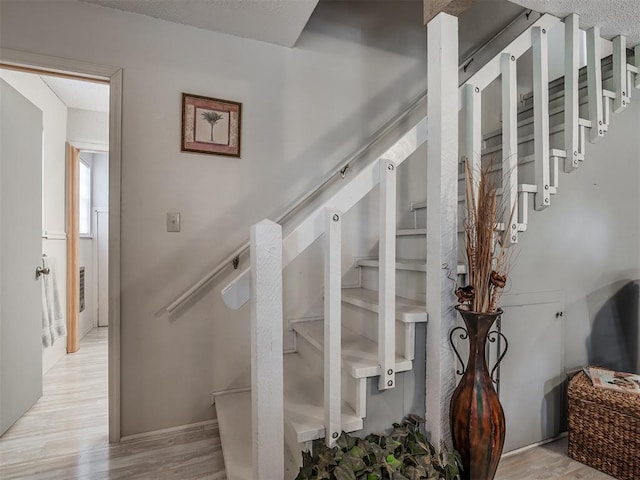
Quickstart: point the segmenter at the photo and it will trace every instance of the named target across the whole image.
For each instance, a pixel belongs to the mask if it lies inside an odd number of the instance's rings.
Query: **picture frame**
[[[242,104],[238,102],[186,93],[182,93],[182,120],[181,151],[188,152],[227,156],[240,158],[241,148],[241,122]]]

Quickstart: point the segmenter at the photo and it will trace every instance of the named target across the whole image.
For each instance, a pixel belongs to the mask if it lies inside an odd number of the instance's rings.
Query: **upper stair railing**
[[[564,125],[550,129],[548,55],[549,57],[548,32],[562,20],[546,14],[530,28],[530,32],[520,36],[467,81],[460,90],[460,108],[466,108],[466,133],[463,155],[471,161],[473,173],[477,174],[481,170],[482,152],[481,96],[484,89],[499,77],[502,81],[502,169],[503,185],[499,192],[503,195],[504,221],[496,226],[498,230],[510,229],[509,242],[518,243],[518,232],[527,231],[529,202],[532,194],[534,210],[545,210],[551,203],[551,196],[558,192],[560,162],[567,173],[579,167],[584,158],[586,139],[593,143],[601,139],[607,131],[610,121],[610,112],[619,113],[630,103],[631,87],[640,88],[640,46],[635,46],[635,65],[627,61],[628,54],[625,37],[619,36],[610,41],[601,38],[598,27],[589,28],[586,35],[588,118],[580,118],[579,77],[580,35],[578,15],[572,14],[565,18]],[[518,158],[518,135],[517,60],[530,48],[533,54],[533,139],[534,184],[522,184],[518,182],[518,166],[527,160]],[[603,88],[602,59],[612,51],[613,55],[612,92]],[[565,130],[564,150],[550,147],[550,134]]]

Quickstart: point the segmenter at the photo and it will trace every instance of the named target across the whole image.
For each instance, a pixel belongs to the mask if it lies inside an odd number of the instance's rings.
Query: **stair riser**
[[[341,392],[343,400],[355,411],[356,415],[362,418],[366,416],[366,400],[363,394],[366,382],[365,378],[359,379],[353,378],[343,367],[341,378]],[[311,368],[314,374],[321,378],[324,378],[324,359],[323,352],[319,351],[315,346],[311,344],[301,335],[297,335],[297,352]]]
[[[520,159],[534,154],[534,144],[533,140],[528,140],[523,142],[519,139],[518,151],[518,155]],[[549,138],[551,149],[557,149],[564,150],[564,131],[560,131],[558,132],[550,132]],[[489,158],[494,160],[494,162],[500,163],[502,159],[502,153],[501,148],[498,148],[490,153],[484,152],[481,158],[485,159]],[[519,183],[523,183],[519,177]],[[562,169],[562,162],[561,164],[561,171]]]
[[[378,332],[377,321],[377,313],[373,312],[348,304],[343,304],[342,311],[342,321],[344,326],[377,343]],[[413,360],[414,356],[414,334],[415,328],[413,323],[406,324],[396,320],[396,352],[402,355],[409,360]]]
[[[401,270],[396,270],[396,295],[407,298],[423,302],[425,301],[426,293],[426,272],[420,272]],[[374,290],[378,290],[378,268],[368,267],[361,267],[361,273],[362,287]]]
[[[412,235],[410,236],[400,236],[396,237],[396,254],[397,258],[412,259],[424,259],[426,255],[426,235]],[[419,224],[420,227],[424,228],[424,223],[427,220],[422,220],[423,223]]]

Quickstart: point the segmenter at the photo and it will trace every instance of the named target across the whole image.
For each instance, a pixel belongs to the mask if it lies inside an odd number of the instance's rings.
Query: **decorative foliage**
[[[399,424],[393,424],[393,430],[389,435],[372,434],[363,439],[352,437],[343,431],[334,448],[327,447],[322,440],[315,441],[313,448],[314,454],[303,452],[303,465],[295,480],[424,480],[453,480],[457,478],[461,469],[461,459],[457,452],[449,452],[444,449],[440,453],[426,440],[419,427],[425,421],[420,417],[410,414]]]
[[[468,285],[455,290],[462,309],[485,313],[492,313],[497,311],[499,298],[506,284],[511,263],[512,247],[509,243],[509,231],[506,227],[502,233],[497,230],[498,219],[503,219],[505,209],[498,200],[497,188],[490,174],[490,163],[483,167],[479,172],[473,172],[468,158],[465,163],[466,183],[466,217],[464,222],[465,246]],[[510,225],[515,211],[511,211],[507,226]],[[474,173],[478,176],[477,184],[474,180]]]

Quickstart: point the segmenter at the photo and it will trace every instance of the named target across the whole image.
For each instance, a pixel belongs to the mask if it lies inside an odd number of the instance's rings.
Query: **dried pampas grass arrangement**
[[[497,187],[490,175],[490,164],[481,168],[479,172],[473,172],[468,158],[465,162],[466,183],[466,217],[464,221],[465,247],[468,285],[455,290],[462,309],[480,313],[492,313],[497,311],[499,300],[507,281],[512,258],[513,248],[509,241],[509,231],[506,227],[501,233],[497,228],[500,219],[504,218],[505,207],[498,199]],[[514,214],[512,210],[507,225],[511,225]]]

